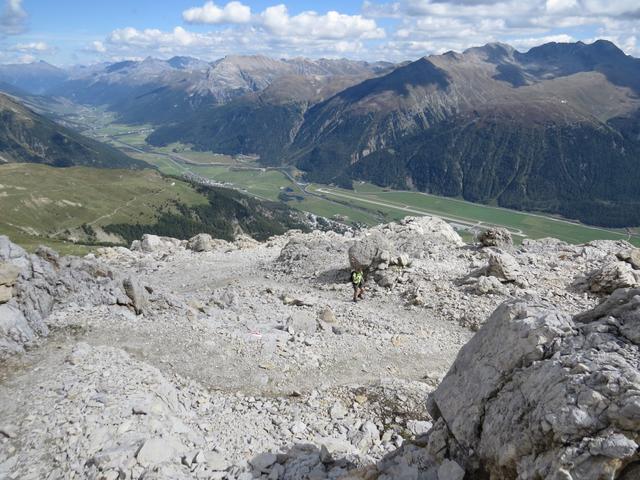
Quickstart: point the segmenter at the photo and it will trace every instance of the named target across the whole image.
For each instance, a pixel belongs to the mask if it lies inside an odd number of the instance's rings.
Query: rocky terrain
[[[436,479],[637,479],[640,408],[639,341],[640,253],[625,242],[600,241],[576,246],[551,239],[527,240],[515,247],[506,231],[490,231],[466,245],[449,225],[437,218],[421,217],[357,232],[290,232],[262,243],[243,236],[230,243],[199,234],[188,242],[147,235],[127,248],[106,248],[82,258],[62,257],[45,247],[30,255],[2,236],[0,242],[0,479],[68,478],[88,479]],[[366,269],[366,299],[354,304],[348,279],[351,265]]]

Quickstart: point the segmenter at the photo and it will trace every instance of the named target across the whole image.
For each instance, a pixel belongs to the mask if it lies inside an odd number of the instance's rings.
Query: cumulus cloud
[[[107,38],[95,41],[85,49],[106,58],[115,58],[147,56],[190,55],[211,59],[229,54],[261,53],[276,56],[348,56],[374,60],[405,60],[424,55],[452,50],[462,51],[470,47],[497,41],[509,43],[521,50],[550,41],[586,41],[598,37],[611,39],[628,53],[638,55],[640,4],[635,0],[364,0],[360,13],[348,14],[337,11],[291,11],[284,3],[268,6],[264,10],[255,12],[241,1],[215,0],[182,11],[182,18],[186,24],[210,25],[210,30],[191,31],[188,26],[178,26],[171,30],[122,28],[113,31]]]
[[[385,2],[366,0],[363,5],[363,13],[366,17],[396,19],[397,27],[386,44],[378,46],[378,51],[392,55],[400,55],[403,50],[411,52],[424,48],[424,53],[439,53],[451,49],[459,50],[493,41],[507,42],[520,49],[527,49],[532,46],[550,41],[563,41],[590,40],[592,36],[615,39],[617,44],[629,54],[637,54],[639,33],[640,5],[637,0],[509,0],[408,0]]]
[[[26,25],[28,16],[22,5],[22,0],[5,0],[3,9],[0,15],[0,34],[7,35],[17,35],[23,33],[26,29]]]
[[[92,51],[99,53],[105,53],[107,50],[103,42],[101,41],[93,41],[90,46],[89,50]]]
[[[46,42],[38,41],[39,42],[19,43],[12,46],[11,49],[12,50],[20,52],[40,52],[40,53],[49,51],[51,48]]]
[[[319,14],[313,11],[306,11],[291,17],[285,4],[281,4],[266,9],[259,17],[261,25],[274,35],[281,36],[311,37],[321,39],[343,39],[352,38],[373,39],[384,38],[385,34],[384,30],[378,27],[375,20],[365,18],[360,15],[350,15],[342,14],[336,11],[330,11],[325,14]]]
[[[127,56],[145,56],[192,55],[210,59],[233,53],[262,53],[277,56],[346,56],[364,53],[368,42],[385,39],[386,33],[375,20],[361,15],[350,15],[335,11],[322,12],[308,11],[291,14],[285,4],[274,5],[254,14],[240,2],[230,2],[221,8],[213,2],[206,2],[204,6],[191,8],[183,12],[184,22],[216,25],[209,31],[192,31],[180,25],[171,30],[124,28],[115,29],[102,41],[95,41],[84,49],[85,53],[97,53],[106,58],[121,58]]]
[[[508,43],[517,49],[522,50],[527,50],[533,47],[546,43],[554,42],[559,43],[567,43],[576,41],[572,36],[565,34],[561,34],[557,35],[551,35],[539,37],[523,38],[517,38],[506,41]]]
[[[228,3],[223,7],[218,7],[213,1],[209,1],[201,7],[195,7],[185,10],[182,15],[184,20],[188,23],[195,24],[238,24],[249,23],[251,20],[251,11],[250,7],[245,5],[238,1],[232,1]]]

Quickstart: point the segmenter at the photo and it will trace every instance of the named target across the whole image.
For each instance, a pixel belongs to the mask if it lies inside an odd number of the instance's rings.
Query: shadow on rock
[[[333,268],[328,270],[324,271],[317,275],[315,279],[316,283],[323,284],[327,284],[332,285],[338,283],[348,283],[350,280],[350,270],[347,268]]]
[[[349,472],[353,472],[357,467],[353,462],[340,455],[341,451],[348,451],[352,448],[345,443],[345,449],[341,448],[341,442],[337,440],[333,444],[317,446],[312,444],[296,444],[284,453],[261,453],[249,461],[251,472],[237,478],[242,480],[257,479],[297,480],[316,479],[333,479],[344,478]]]

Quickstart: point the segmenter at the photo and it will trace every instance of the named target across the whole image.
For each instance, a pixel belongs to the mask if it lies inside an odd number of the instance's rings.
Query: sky
[[[177,55],[189,55],[210,61],[231,54],[262,54],[276,57],[347,58],[370,60],[404,61],[452,50],[458,51],[496,41],[507,43],[522,51],[546,42],[572,42],[580,40],[589,43],[599,38],[611,40],[628,54],[640,57],[640,0],[330,0],[326,1],[288,0],[214,0],[0,0],[0,63],[21,63],[42,60],[61,66],[153,57],[168,58]]]

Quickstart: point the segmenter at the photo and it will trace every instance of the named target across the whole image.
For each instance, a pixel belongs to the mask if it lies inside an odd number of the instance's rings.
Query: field
[[[549,216],[521,212],[467,202],[457,199],[433,196],[416,192],[391,191],[363,182],[356,182],[352,191],[324,185],[301,185],[283,170],[261,168],[253,159],[232,157],[211,152],[192,151],[189,145],[177,143],[158,148],[146,144],[145,139],[151,130],[148,125],[138,126],[113,124],[107,121],[96,124],[87,132],[122,149],[128,154],[156,166],[162,173],[177,176],[190,172],[263,199],[278,200],[283,192],[290,194],[289,205],[300,210],[354,224],[371,225],[396,220],[408,215],[438,215],[448,220],[469,240],[476,230],[490,226],[500,226],[510,229],[517,243],[526,238],[554,237],[572,243],[582,243],[597,239],[629,239],[632,243],[640,245],[640,237],[637,230],[623,231],[591,227]],[[101,112],[96,112],[97,119]]]
[[[597,239],[629,240],[629,234],[608,229],[592,227],[552,217],[476,204],[456,199],[435,196],[414,192],[391,191],[365,184],[356,184],[354,191],[324,186],[312,186],[308,189],[329,199],[344,199],[352,205],[375,209],[397,218],[410,214],[434,214],[442,217],[469,230],[490,226],[502,226],[508,228],[516,239],[554,237],[572,243],[582,243]],[[640,244],[639,238],[631,237],[632,243]]]
[[[163,151],[164,155],[147,153],[134,155],[153,164],[165,173],[172,174],[189,171],[219,182],[226,183],[240,190],[264,199],[277,200],[284,189],[289,188],[293,196],[300,197],[287,202],[294,208],[330,218],[338,218],[353,223],[371,225],[400,219],[408,215],[437,215],[447,219],[468,238],[472,238],[474,231],[487,226],[500,226],[510,229],[517,243],[526,238],[554,237],[571,243],[582,243],[597,239],[629,239],[629,235],[625,232],[587,226],[548,216],[521,212],[473,203],[451,198],[439,197],[416,192],[391,191],[371,184],[356,182],[352,191],[323,185],[309,185],[304,189],[281,171],[272,169],[244,168],[243,164],[228,158],[229,166],[219,164],[208,166],[188,164],[177,159],[170,160]],[[215,163],[215,154],[199,151],[200,163]],[[631,237],[630,242],[640,245],[639,237]]]
[[[152,223],[159,208],[175,201],[190,205],[207,203],[205,197],[195,191],[189,184],[164,177],[154,170],[136,171],[108,170],[79,167],[60,169],[34,164],[11,164],[0,166],[0,234],[7,234],[15,241],[31,249],[40,243],[47,243],[67,253],[71,251],[80,253],[86,251],[86,247],[79,246],[59,240],[85,224],[97,227],[115,223]]]

